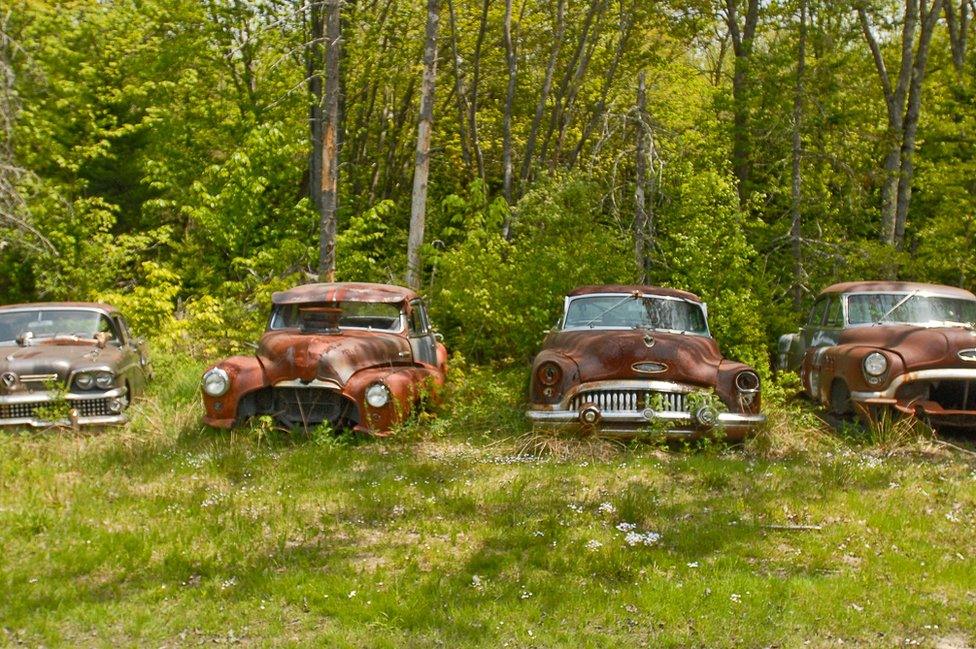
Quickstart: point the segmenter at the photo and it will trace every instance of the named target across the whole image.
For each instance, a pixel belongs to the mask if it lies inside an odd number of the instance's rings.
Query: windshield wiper
[[[634,291],[634,292],[596,315],[596,316],[581,325],[582,327],[590,326],[597,320],[601,319],[606,314],[624,304],[628,301],[634,299],[638,299],[642,296],[639,291]]]
[[[879,325],[895,311],[903,305],[909,300],[914,297],[919,293],[918,288],[900,300],[877,320],[872,324]]]

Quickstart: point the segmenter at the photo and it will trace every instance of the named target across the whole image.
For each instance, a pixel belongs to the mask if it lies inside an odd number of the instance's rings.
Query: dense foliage
[[[951,32],[942,16],[935,29],[925,78],[906,238],[899,250],[880,241],[883,159],[890,143],[881,83],[851,4],[808,0],[759,2],[754,41],[734,46],[727,9],[750,2],[691,0],[650,3],[619,0],[514,2],[512,28],[517,67],[511,112],[514,188],[509,200],[503,195],[504,119],[509,72],[502,40],[504,0],[444,0],[442,13],[425,259],[425,290],[450,346],[475,359],[524,359],[556,318],[562,293],[576,284],[638,280],[633,231],[638,128],[649,143],[647,197],[655,228],[647,280],[697,291],[708,301],[715,333],[730,355],[761,364],[775,336],[794,325],[803,302],[829,281],[885,276],[976,286],[976,55]],[[318,217],[308,197],[309,121],[307,4],[280,0],[233,2],[174,0],[13,0],[2,21],[4,176],[21,200],[4,199],[0,235],[0,302],[63,298],[112,300],[129,311],[140,329],[207,354],[251,337],[262,326],[270,290],[310,279],[318,255]],[[344,3],[338,279],[402,282],[404,273],[425,11],[424,2],[369,1]],[[903,4],[884,0],[866,5],[891,71],[898,67]],[[647,78],[646,112],[635,111],[638,73]],[[799,128],[799,194],[794,194],[793,127]],[[800,37],[805,45],[804,68],[798,85]],[[945,0],[959,22],[960,0]]]

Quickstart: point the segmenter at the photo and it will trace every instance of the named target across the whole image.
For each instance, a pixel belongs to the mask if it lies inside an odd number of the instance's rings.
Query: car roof
[[[70,308],[97,310],[110,314],[119,312],[115,307],[104,303],[88,302],[78,302],[64,301],[62,302],[43,302],[25,303],[5,305],[0,306],[0,311],[32,309],[72,309]]]
[[[394,285],[370,283],[337,282],[339,283],[317,283],[301,285],[288,290],[273,293],[271,301],[275,304],[291,304],[351,301],[392,303],[400,303],[412,300],[420,297],[410,289]]]
[[[692,293],[678,289],[645,285],[594,285],[578,287],[568,293],[566,297],[574,297],[592,294],[630,294],[636,292],[643,294],[678,298],[695,302],[701,302],[700,298]]]
[[[888,292],[897,293],[910,293],[916,291],[925,294],[932,294],[961,299],[976,300],[976,296],[968,290],[949,286],[925,283],[896,281],[859,281],[834,284],[824,289],[820,294]]]

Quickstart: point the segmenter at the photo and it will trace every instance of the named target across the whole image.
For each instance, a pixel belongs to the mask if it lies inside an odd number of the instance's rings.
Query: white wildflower
[[[635,524],[626,522],[621,522],[616,525],[616,530],[623,532],[630,532],[635,530],[637,526]]]
[[[627,545],[632,547],[634,546],[641,545],[650,546],[655,544],[660,540],[660,535],[654,532],[638,533],[640,532],[632,531],[627,533],[624,540]]]
[[[520,595],[520,599],[524,600],[529,598],[534,594],[529,591],[526,591],[524,589]]]
[[[476,574],[472,576],[471,586],[476,589],[483,589],[483,579],[478,575]]]
[[[591,539],[591,540],[587,542],[585,547],[589,550],[592,551],[598,550],[603,545],[600,541],[595,539]]]
[[[612,503],[608,502],[604,502],[599,505],[597,509],[599,513],[611,515],[616,513],[616,508]]]
[[[740,603],[741,599],[740,595],[736,593],[732,593],[730,596],[730,600],[734,603]]]
[[[698,568],[700,564],[696,561],[692,561],[694,562],[689,562],[686,564],[688,568]]]

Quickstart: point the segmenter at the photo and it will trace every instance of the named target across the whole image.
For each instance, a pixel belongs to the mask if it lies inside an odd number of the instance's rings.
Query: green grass
[[[969,455],[920,442],[897,449],[880,449],[817,429],[806,405],[791,404],[759,439],[741,448],[555,442],[542,457],[526,455],[527,438],[518,403],[525,373],[460,367],[440,416],[410,423],[393,440],[360,440],[323,434],[283,435],[262,424],[230,434],[201,428],[195,387],[200,368],[163,360],[159,379],[130,426],[93,434],[5,433],[0,437],[0,643],[38,645],[191,645],[238,641],[248,644],[372,647],[683,646],[891,646],[917,642],[924,646],[963,647],[976,642],[976,471]],[[619,525],[645,536],[631,547]]]

